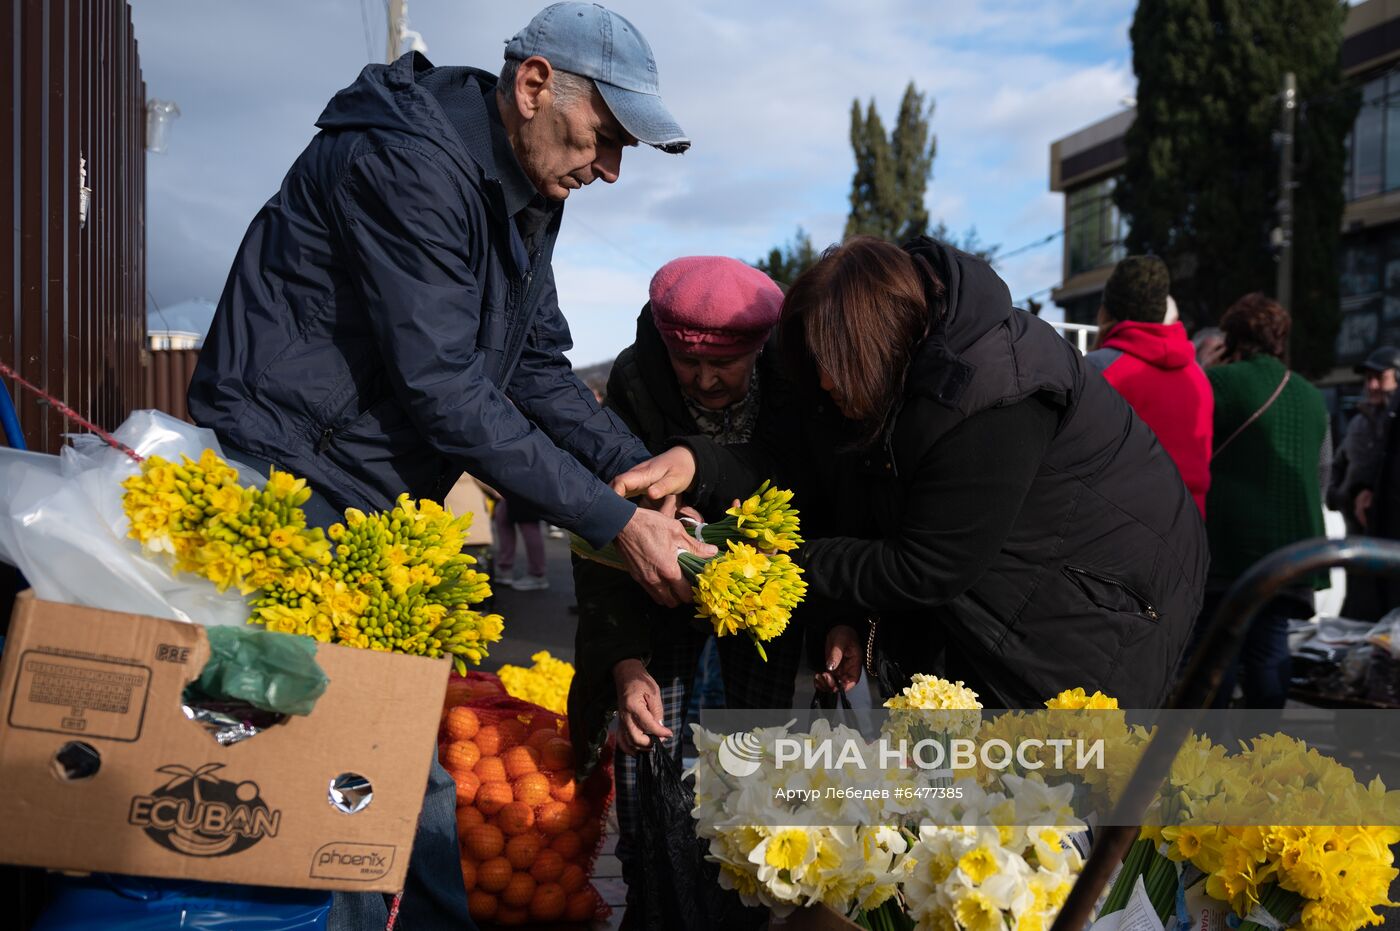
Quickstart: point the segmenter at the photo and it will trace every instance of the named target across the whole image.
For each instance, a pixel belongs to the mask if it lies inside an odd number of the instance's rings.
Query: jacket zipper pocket
[[[1075,566],[1065,565],[1063,568],[1065,572],[1077,574],[1094,580],[1106,585],[1117,587],[1127,594],[1138,603],[1139,609],[1138,613],[1149,620],[1156,621],[1160,619],[1160,613],[1152,603],[1122,581]]]
[[[315,446],[315,451],[318,456],[324,454],[331,444],[339,427],[333,426],[351,406],[357,398],[357,392],[352,392],[349,398],[344,401],[323,427]]]

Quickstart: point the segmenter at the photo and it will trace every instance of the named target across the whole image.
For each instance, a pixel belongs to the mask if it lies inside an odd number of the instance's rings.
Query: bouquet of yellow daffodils
[[[752,496],[726,511],[726,518],[697,527],[696,537],[720,548],[720,552],[707,560],[687,552],[679,554],[679,563],[691,583],[697,617],[710,622],[717,636],[749,635],[762,658],[767,659],[763,644],[785,631],[793,610],[807,593],[801,569],[788,554],[802,543],[797,509],[791,507],[792,491],[774,488],[766,481]],[[595,549],[575,536],[571,547],[582,556],[623,570],[626,566],[613,546]]]
[[[572,664],[554,657],[547,651],[540,651],[531,656],[533,665],[527,668],[507,664],[500,667],[497,674],[506,690],[511,696],[540,706],[561,715],[567,714],[567,698],[575,670]]]
[[[357,647],[435,657],[451,656],[459,673],[486,656],[488,643],[500,641],[503,625],[500,615],[479,613],[473,607],[491,595],[487,576],[473,568],[477,560],[461,551],[472,516],[455,517],[434,502],[401,496],[392,511],[368,515],[352,508],[326,532],[308,527],[301,507],[312,494],[305,481],[274,469],[263,488],[239,486],[235,469],[207,448],[196,461],[184,455],[178,464],[154,455],[143,462],[139,473],[124,480],[123,506],[130,523],[129,535],[140,541],[145,551],[168,559],[176,573],[193,573],[212,581],[221,592],[231,587],[250,597],[250,621],[274,630]]]
[[[1378,778],[1364,787],[1349,768],[1286,735],[1257,736],[1233,755],[1204,737],[1190,740],[1174,762],[1162,800],[1161,827],[1143,828],[1104,907],[1104,915],[1123,907],[1138,876],[1143,877],[1148,898],[1164,921],[1175,913],[1182,891],[1194,886],[1238,920],[1242,931],[1289,928],[1317,931],[1360,928],[1383,923],[1375,908],[1397,905],[1387,895],[1397,875],[1392,847],[1400,840],[1395,792],[1388,792]],[[1348,826],[1268,825],[1276,810],[1322,818],[1325,812],[1347,811]]]
[[[1069,765],[1061,781],[1074,787],[1081,804],[1080,811],[1108,811],[1126,785],[1150,736],[1142,727],[1128,725],[1116,699],[1097,691],[1087,694],[1082,687],[1063,691],[1044,703],[1047,712],[1077,712],[1071,715],[1049,715],[1045,711],[1005,712],[983,723],[980,740],[1002,740],[1014,747],[1029,738],[1064,737],[1080,739],[1090,744],[1101,740],[1104,748],[1102,764],[1080,768]],[[1004,771],[995,771],[979,765],[978,778],[983,785],[994,783],[1006,772],[1029,776],[1014,763]],[[1094,714],[1078,714],[1087,711]]]

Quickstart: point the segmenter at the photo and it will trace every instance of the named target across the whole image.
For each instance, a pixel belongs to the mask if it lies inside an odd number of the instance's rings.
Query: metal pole
[[[1279,189],[1278,216],[1280,236],[1280,247],[1277,270],[1276,298],[1282,306],[1292,312],[1293,230],[1294,187],[1293,172],[1297,91],[1295,73],[1289,72],[1284,75],[1282,92],[1281,145],[1279,171]]]
[[[1089,922],[1098,897],[1140,831],[1136,826],[1157,794],[1172,763],[1200,714],[1211,702],[1227,669],[1234,662],[1254,615],[1287,583],[1339,565],[1370,574],[1400,575],[1400,542],[1367,538],[1349,538],[1338,540],[1317,539],[1300,542],[1269,555],[1249,569],[1227,592],[1167,707],[1199,714],[1171,714],[1158,721],[1157,728],[1115,808],[1112,825],[1096,831],[1090,855],[1050,931],[1081,931]]]
[[[400,37],[405,18],[404,4],[405,0],[390,0],[386,5],[388,27],[386,39],[386,63],[391,63],[399,57],[399,51]]]

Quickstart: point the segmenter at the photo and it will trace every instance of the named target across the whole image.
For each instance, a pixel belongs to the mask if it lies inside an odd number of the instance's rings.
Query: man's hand
[[[665,727],[663,702],[658,684],[648,673],[641,660],[629,659],[618,663],[613,670],[619,716],[619,743],[622,751],[633,756],[640,750],[649,747],[653,737],[664,740],[672,737],[672,731]]]
[[[1357,493],[1354,502],[1354,515],[1363,530],[1368,529],[1368,516],[1373,503],[1373,492],[1369,489],[1363,489]]]
[[[674,518],[655,511],[639,507],[615,540],[617,548],[629,566],[629,572],[657,603],[667,607],[673,607],[691,600],[691,588],[682,572],[677,557],[679,550],[686,550],[706,559],[718,552],[714,546],[701,542],[686,532],[684,526]]]
[[[612,488],[618,495],[627,498],[643,495],[653,501],[662,500],[672,495],[678,495],[688,490],[695,477],[696,465],[693,453],[686,446],[676,446],[651,459],[637,465],[613,479]]]
[[[859,681],[863,659],[863,651],[857,632],[850,626],[841,625],[833,628],[827,633],[825,653],[825,671],[817,673],[814,678],[814,685],[819,691],[834,692],[839,687],[842,692],[849,691]]]

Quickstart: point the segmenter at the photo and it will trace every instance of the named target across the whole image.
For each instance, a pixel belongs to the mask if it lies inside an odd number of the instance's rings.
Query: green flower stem
[[[1277,883],[1271,883],[1260,893],[1260,905],[1283,926],[1289,926],[1302,901],[1302,897],[1297,893],[1281,889]],[[1269,931],[1264,925],[1251,921],[1244,921],[1239,927],[1239,931]]]
[[[1153,848],[1150,852],[1151,859],[1145,874],[1145,887],[1150,901],[1161,920],[1165,923],[1175,913],[1176,897],[1179,881],[1176,864]]]
[[[1123,909],[1131,895],[1137,877],[1143,873],[1149,861],[1149,855],[1155,853],[1152,842],[1147,839],[1140,839],[1131,846],[1113,887],[1104,904],[1100,917]]]

